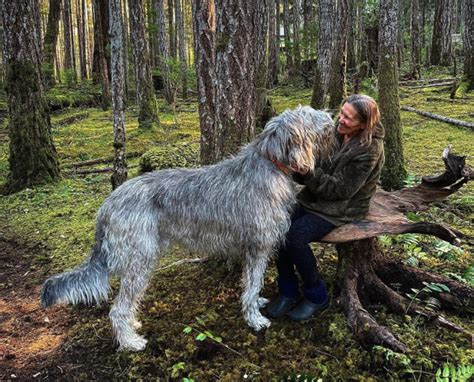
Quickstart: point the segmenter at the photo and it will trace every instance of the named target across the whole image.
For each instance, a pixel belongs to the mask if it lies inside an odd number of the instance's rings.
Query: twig
[[[157,268],[157,271],[163,270],[168,268],[186,263],[196,263],[205,262],[209,260],[209,257],[201,257],[203,258],[186,259],[182,259],[165,266]]]

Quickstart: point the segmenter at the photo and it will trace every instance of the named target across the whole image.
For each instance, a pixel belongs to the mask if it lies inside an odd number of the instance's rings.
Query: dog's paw
[[[263,329],[267,328],[271,326],[271,321],[262,315],[258,317],[250,321],[249,320],[249,324],[255,331],[259,331]]]
[[[263,297],[259,297],[258,300],[258,305],[259,309],[262,308],[266,307],[268,305],[269,301],[270,300]]]
[[[144,350],[148,341],[143,337],[138,335],[136,335],[132,337],[134,338],[129,338],[128,337],[126,341],[121,341],[118,350],[119,351],[127,350],[132,351],[140,351]]]

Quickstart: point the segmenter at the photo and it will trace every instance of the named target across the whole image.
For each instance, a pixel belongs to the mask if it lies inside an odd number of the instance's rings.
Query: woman
[[[320,164],[311,173],[295,175],[295,180],[305,186],[297,197],[299,204],[292,216],[291,226],[284,245],[280,248],[277,260],[279,296],[268,305],[267,310],[271,317],[281,317],[286,314],[294,321],[305,320],[328,306],[329,301],[325,284],[320,278],[315,259],[309,244],[319,240],[336,227],[365,217],[368,211],[371,197],[374,195],[384,160],[384,152],[383,145],[384,131],[380,121],[380,114],[376,102],[369,96],[357,94],[351,96],[343,103],[336,126],[337,136],[340,146],[331,160]],[[303,298],[297,305],[300,295],[295,268],[301,278],[303,285]]]

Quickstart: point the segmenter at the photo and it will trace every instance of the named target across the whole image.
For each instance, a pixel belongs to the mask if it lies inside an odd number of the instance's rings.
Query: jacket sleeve
[[[377,163],[378,158],[374,158],[378,154],[365,151],[357,154],[338,166],[332,174],[326,174],[322,168],[317,168],[311,173],[306,175],[304,179],[304,183],[315,196],[327,200],[333,200],[348,199],[355,195],[365,183]]]

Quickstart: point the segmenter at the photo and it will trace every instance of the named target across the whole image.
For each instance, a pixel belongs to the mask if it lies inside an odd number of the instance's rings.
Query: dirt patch
[[[51,361],[59,351],[64,339],[73,323],[73,318],[64,308],[56,307],[46,310],[41,307],[39,302],[40,284],[44,278],[45,271],[37,271],[34,261],[35,255],[44,250],[41,245],[35,244],[21,243],[0,237],[0,380],[28,380],[44,376],[43,370],[49,367]],[[58,368],[58,374],[62,370]]]

